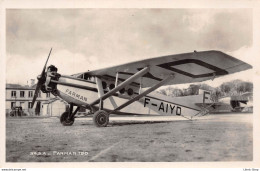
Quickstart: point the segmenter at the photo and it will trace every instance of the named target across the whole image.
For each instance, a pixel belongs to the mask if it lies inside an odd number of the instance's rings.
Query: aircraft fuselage
[[[149,93],[149,94],[141,98],[136,102],[127,107],[121,112],[132,112],[136,111],[136,113],[143,114],[150,114],[173,115],[185,115],[191,116],[199,112],[200,110],[199,106],[194,105],[194,101],[198,100],[198,97],[175,97],[177,98],[168,97],[154,93]],[[97,88],[97,85],[95,81],[90,81],[76,78],[68,76],[61,76],[59,79],[60,82],[64,82],[70,84],[88,87],[88,90],[67,85],[57,84],[57,95],[61,98],[70,103],[90,109],[89,103],[90,104],[100,97],[99,96]],[[134,89],[134,93],[131,98],[127,93],[122,94],[118,93],[114,94],[112,97],[117,105],[125,101],[126,101],[135,96],[138,95],[139,89],[138,87],[130,87]],[[107,99],[104,105],[104,109],[112,110],[116,107],[111,103],[111,99]],[[201,95],[199,100],[202,102],[203,100]],[[105,88],[104,93],[110,90],[106,89]],[[131,109],[132,108],[135,110],[131,111]]]

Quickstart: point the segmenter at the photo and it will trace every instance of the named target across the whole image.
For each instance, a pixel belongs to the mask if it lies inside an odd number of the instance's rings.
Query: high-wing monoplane
[[[55,66],[51,65],[47,67],[47,63],[51,53],[51,50],[41,73],[37,78],[38,81],[33,100],[33,106],[40,90],[44,93],[50,93],[63,99],[70,105],[69,111],[64,111],[60,118],[60,122],[65,126],[69,126],[74,123],[76,112],[82,107],[90,110],[93,115],[94,124],[99,127],[104,127],[109,124],[109,114],[121,114],[125,112],[124,109],[131,107],[132,110],[139,110],[132,105],[136,103],[141,103],[142,108],[151,110],[156,113],[163,115],[168,115],[193,116],[197,115],[203,109],[195,103],[201,102],[205,103],[210,98],[208,92],[204,92],[201,96],[174,98],[168,97],[152,92],[161,86],[166,85],[200,82],[252,68],[252,66],[246,63],[219,51],[205,51],[180,54],[158,57],[129,63],[112,67],[75,74],[70,76],[66,75],[62,75],[57,72],[58,70]]]

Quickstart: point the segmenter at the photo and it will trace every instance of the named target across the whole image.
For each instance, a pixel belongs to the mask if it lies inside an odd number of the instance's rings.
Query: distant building
[[[60,116],[62,113],[66,111],[66,105],[68,105],[67,102],[57,97],[56,97],[50,93],[43,93],[40,91],[37,99],[32,109],[32,102],[36,86],[34,83],[34,80],[31,80],[31,85],[33,86],[24,86],[17,84],[6,84],[6,115],[9,116],[11,111],[15,107],[22,107],[22,109],[25,115],[30,116]],[[86,111],[84,108],[79,108],[81,109],[77,112],[80,114],[81,113],[86,113]]]
[[[65,101],[57,97],[55,98],[53,98],[47,101],[48,102],[43,102],[42,115],[45,116],[59,116],[57,117],[62,116],[60,115],[66,111],[66,105],[67,105],[69,104]]]
[[[32,109],[32,102],[36,85],[30,86],[24,86],[17,84],[6,84],[6,114],[9,114],[14,107],[22,107],[23,112],[27,115],[35,115],[35,109],[37,105],[39,108],[39,115],[43,114],[42,113],[42,104],[55,97],[52,94],[48,93],[41,93],[40,91],[37,99]]]

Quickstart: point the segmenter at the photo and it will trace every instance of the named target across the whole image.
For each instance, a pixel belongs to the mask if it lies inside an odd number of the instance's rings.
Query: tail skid
[[[206,106],[206,104],[203,104],[205,105],[201,107],[201,111],[199,112],[195,115],[190,118],[192,119],[196,117],[202,117],[208,115],[209,115],[210,110],[208,109],[211,108],[214,104],[215,103],[211,103],[211,104]]]

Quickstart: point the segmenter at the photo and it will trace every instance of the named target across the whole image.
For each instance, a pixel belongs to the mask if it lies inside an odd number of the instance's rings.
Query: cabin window
[[[83,74],[82,74],[77,77],[78,78],[84,79],[83,78]]]
[[[32,97],[33,95],[33,91],[29,91],[28,97]]]
[[[20,91],[20,97],[24,97],[25,93],[25,91]]]
[[[16,97],[16,91],[12,91],[11,93],[11,97]]]
[[[87,74],[83,74],[83,79],[91,81],[89,80],[92,80],[92,76],[91,76]]]

